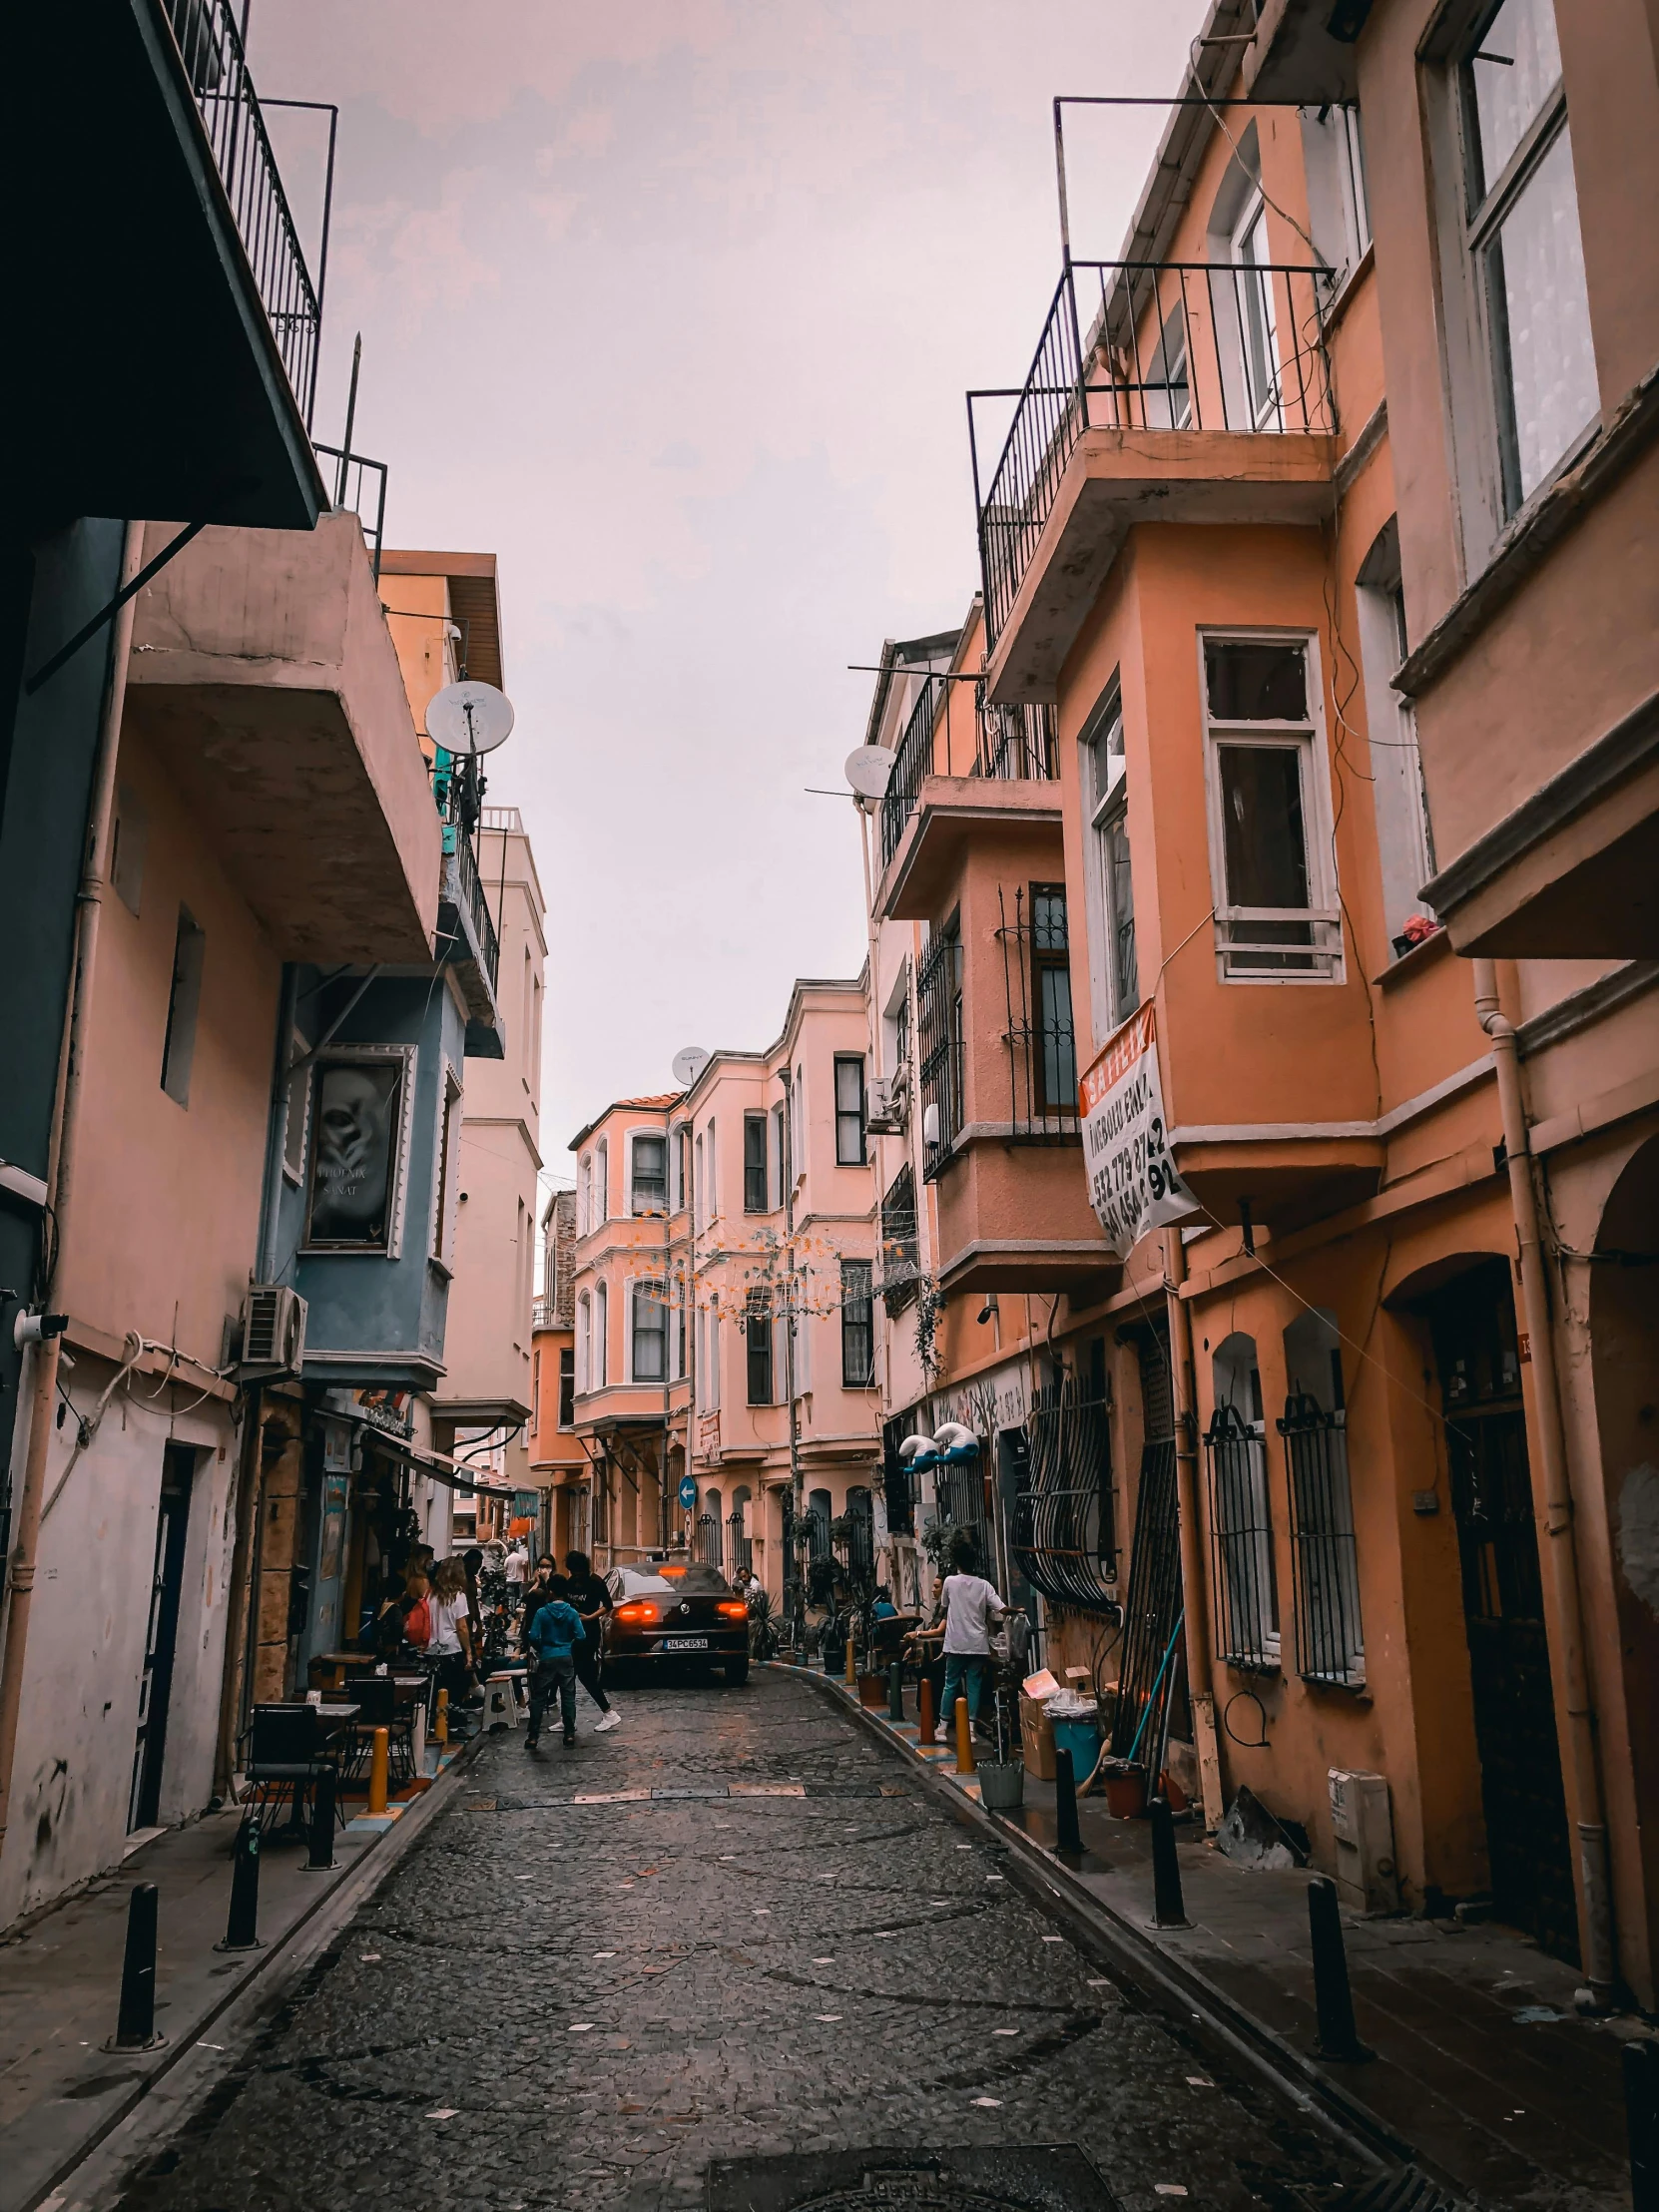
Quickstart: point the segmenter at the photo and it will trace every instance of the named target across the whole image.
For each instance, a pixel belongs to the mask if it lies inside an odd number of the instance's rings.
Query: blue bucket
[[[1056,1749],[1068,1751],[1071,1757],[1074,1781],[1079,1786],[1091,1775],[1098,1759],[1101,1737],[1098,1722],[1094,1720],[1056,1720],[1051,1723]]]

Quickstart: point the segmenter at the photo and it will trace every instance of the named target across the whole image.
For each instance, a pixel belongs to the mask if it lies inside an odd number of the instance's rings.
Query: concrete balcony
[[[950,1296],[996,1292],[1067,1292],[1077,1304],[1108,1296],[1121,1277],[1121,1264],[1105,1244],[1089,1202],[1080,1144],[1020,1142],[1011,1123],[969,1123],[956,1136],[948,1170],[935,1180],[940,1288]]]
[[[1034,838],[1052,840],[1049,864],[1059,870],[1062,816],[1059,785],[1054,782],[1000,782],[980,777],[925,777],[917,789],[916,804],[876,889],[876,913],[883,919],[937,919],[961,876],[970,853],[992,854],[1005,845],[1028,847]]]
[[[223,528],[205,530],[138,597],[126,713],[160,756],[216,839],[225,865],[284,959],[320,963],[428,964],[437,923],[442,837],[424,762],[357,517],[335,512],[308,535]],[[176,527],[162,522],[146,530],[146,557],[161,549]]]
[[[984,686],[989,703],[1007,708],[1055,698],[1059,673],[1130,529],[1143,522],[1315,525],[1329,510],[1331,473],[1340,449],[1319,317],[1325,274],[1311,267],[1072,262],[1061,281],[988,490],[978,502],[987,627],[993,643]]]

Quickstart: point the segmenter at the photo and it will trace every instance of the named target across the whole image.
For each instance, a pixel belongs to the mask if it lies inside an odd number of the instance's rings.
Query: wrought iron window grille
[[[840,1268],[840,1313],[842,1385],[848,1388],[869,1388],[874,1382],[874,1337],[871,1263],[861,1260],[842,1261]]]
[[[745,1532],[743,1511],[739,1507],[729,1515],[726,1523],[732,1571],[753,1571],[753,1539]]]
[[[1070,991],[1069,942],[1065,886],[1033,885],[1027,907],[1025,887],[1016,888],[1011,922],[1003,889],[998,890],[1007,1026],[1004,1033],[1009,1079],[1009,1119],[1016,1139],[1062,1141],[1078,1137],[1079,1127],[1075,1040]]]
[[[1279,1605],[1264,1438],[1260,1428],[1247,1423],[1234,1406],[1218,1404],[1204,1437],[1208,1476],[1216,1653],[1218,1659],[1241,1669],[1276,1673],[1280,1666]]]
[[[939,1523],[965,1531],[973,1544],[978,1570],[983,1572],[994,1556],[985,1498],[985,1481],[981,1460],[956,1464],[941,1464],[934,1471],[935,1518]]]
[[[453,875],[452,890],[445,892],[470,915],[484,967],[493,990],[498,982],[499,946],[496,929],[480,874],[475,840],[479,812],[479,794],[474,772],[467,763],[457,764],[440,751],[433,778],[433,792],[443,826],[444,873]]]
[[[1152,1780],[1162,1757],[1182,1654],[1180,1649],[1181,1599],[1176,1440],[1173,1433],[1148,1437],[1142,1445],[1129,1580],[1119,1652],[1119,1691],[1110,1744],[1113,1757],[1134,1763]]]
[[[919,1273],[919,1246],[914,1178],[910,1163],[906,1160],[883,1195],[880,1210],[880,1253],[876,1282],[889,1317],[894,1317],[916,1299]]]
[[[917,976],[921,1095],[923,1108],[924,1180],[934,1180],[951,1158],[964,1121],[964,1058],[963,958],[958,916],[952,915],[931,941],[921,959]]]
[[[1060,278],[989,487],[981,493],[976,444],[972,452],[988,647],[1003,631],[1058,495],[1067,463],[1081,437],[1094,428],[1292,433],[1332,433],[1338,426],[1321,316],[1333,286],[1333,273],[1315,264],[1297,265],[1068,261]]]
[[[1052,1602],[1087,1613],[1117,1618],[1119,1610],[1109,1406],[1106,1395],[1084,1395],[1075,1376],[1035,1391],[1025,1425],[1029,1450],[1028,1485],[1016,1493],[1010,1538],[1015,1560],[1029,1582]]]
[[[1297,1669],[1303,1680],[1352,1690],[1365,1688],[1366,1675],[1345,1410],[1328,1411],[1309,1393],[1292,1393],[1277,1425],[1286,1447],[1291,1531],[1296,1574],[1294,1613]]]
[[[887,1528],[890,1534],[913,1538],[915,1533],[914,1514],[915,1493],[914,1478],[900,1454],[899,1447],[908,1435],[916,1433],[913,1415],[902,1415],[884,1422],[882,1434],[883,1495]]]

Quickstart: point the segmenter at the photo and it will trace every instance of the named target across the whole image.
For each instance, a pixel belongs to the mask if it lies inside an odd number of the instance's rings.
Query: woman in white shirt
[[[437,1686],[449,1692],[452,1726],[455,1706],[465,1698],[470,1687],[471,1661],[471,1634],[464,1562],[458,1556],[442,1560],[433,1574],[429,1604],[432,1631],[426,1652],[438,1663]]]

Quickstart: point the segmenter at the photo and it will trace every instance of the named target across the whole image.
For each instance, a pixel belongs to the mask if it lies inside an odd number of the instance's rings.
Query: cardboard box
[[[1040,1702],[1022,1694],[1019,1708],[1024,1767],[1033,1778],[1051,1782],[1055,1779],[1055,1742],[1053,1728]]]

